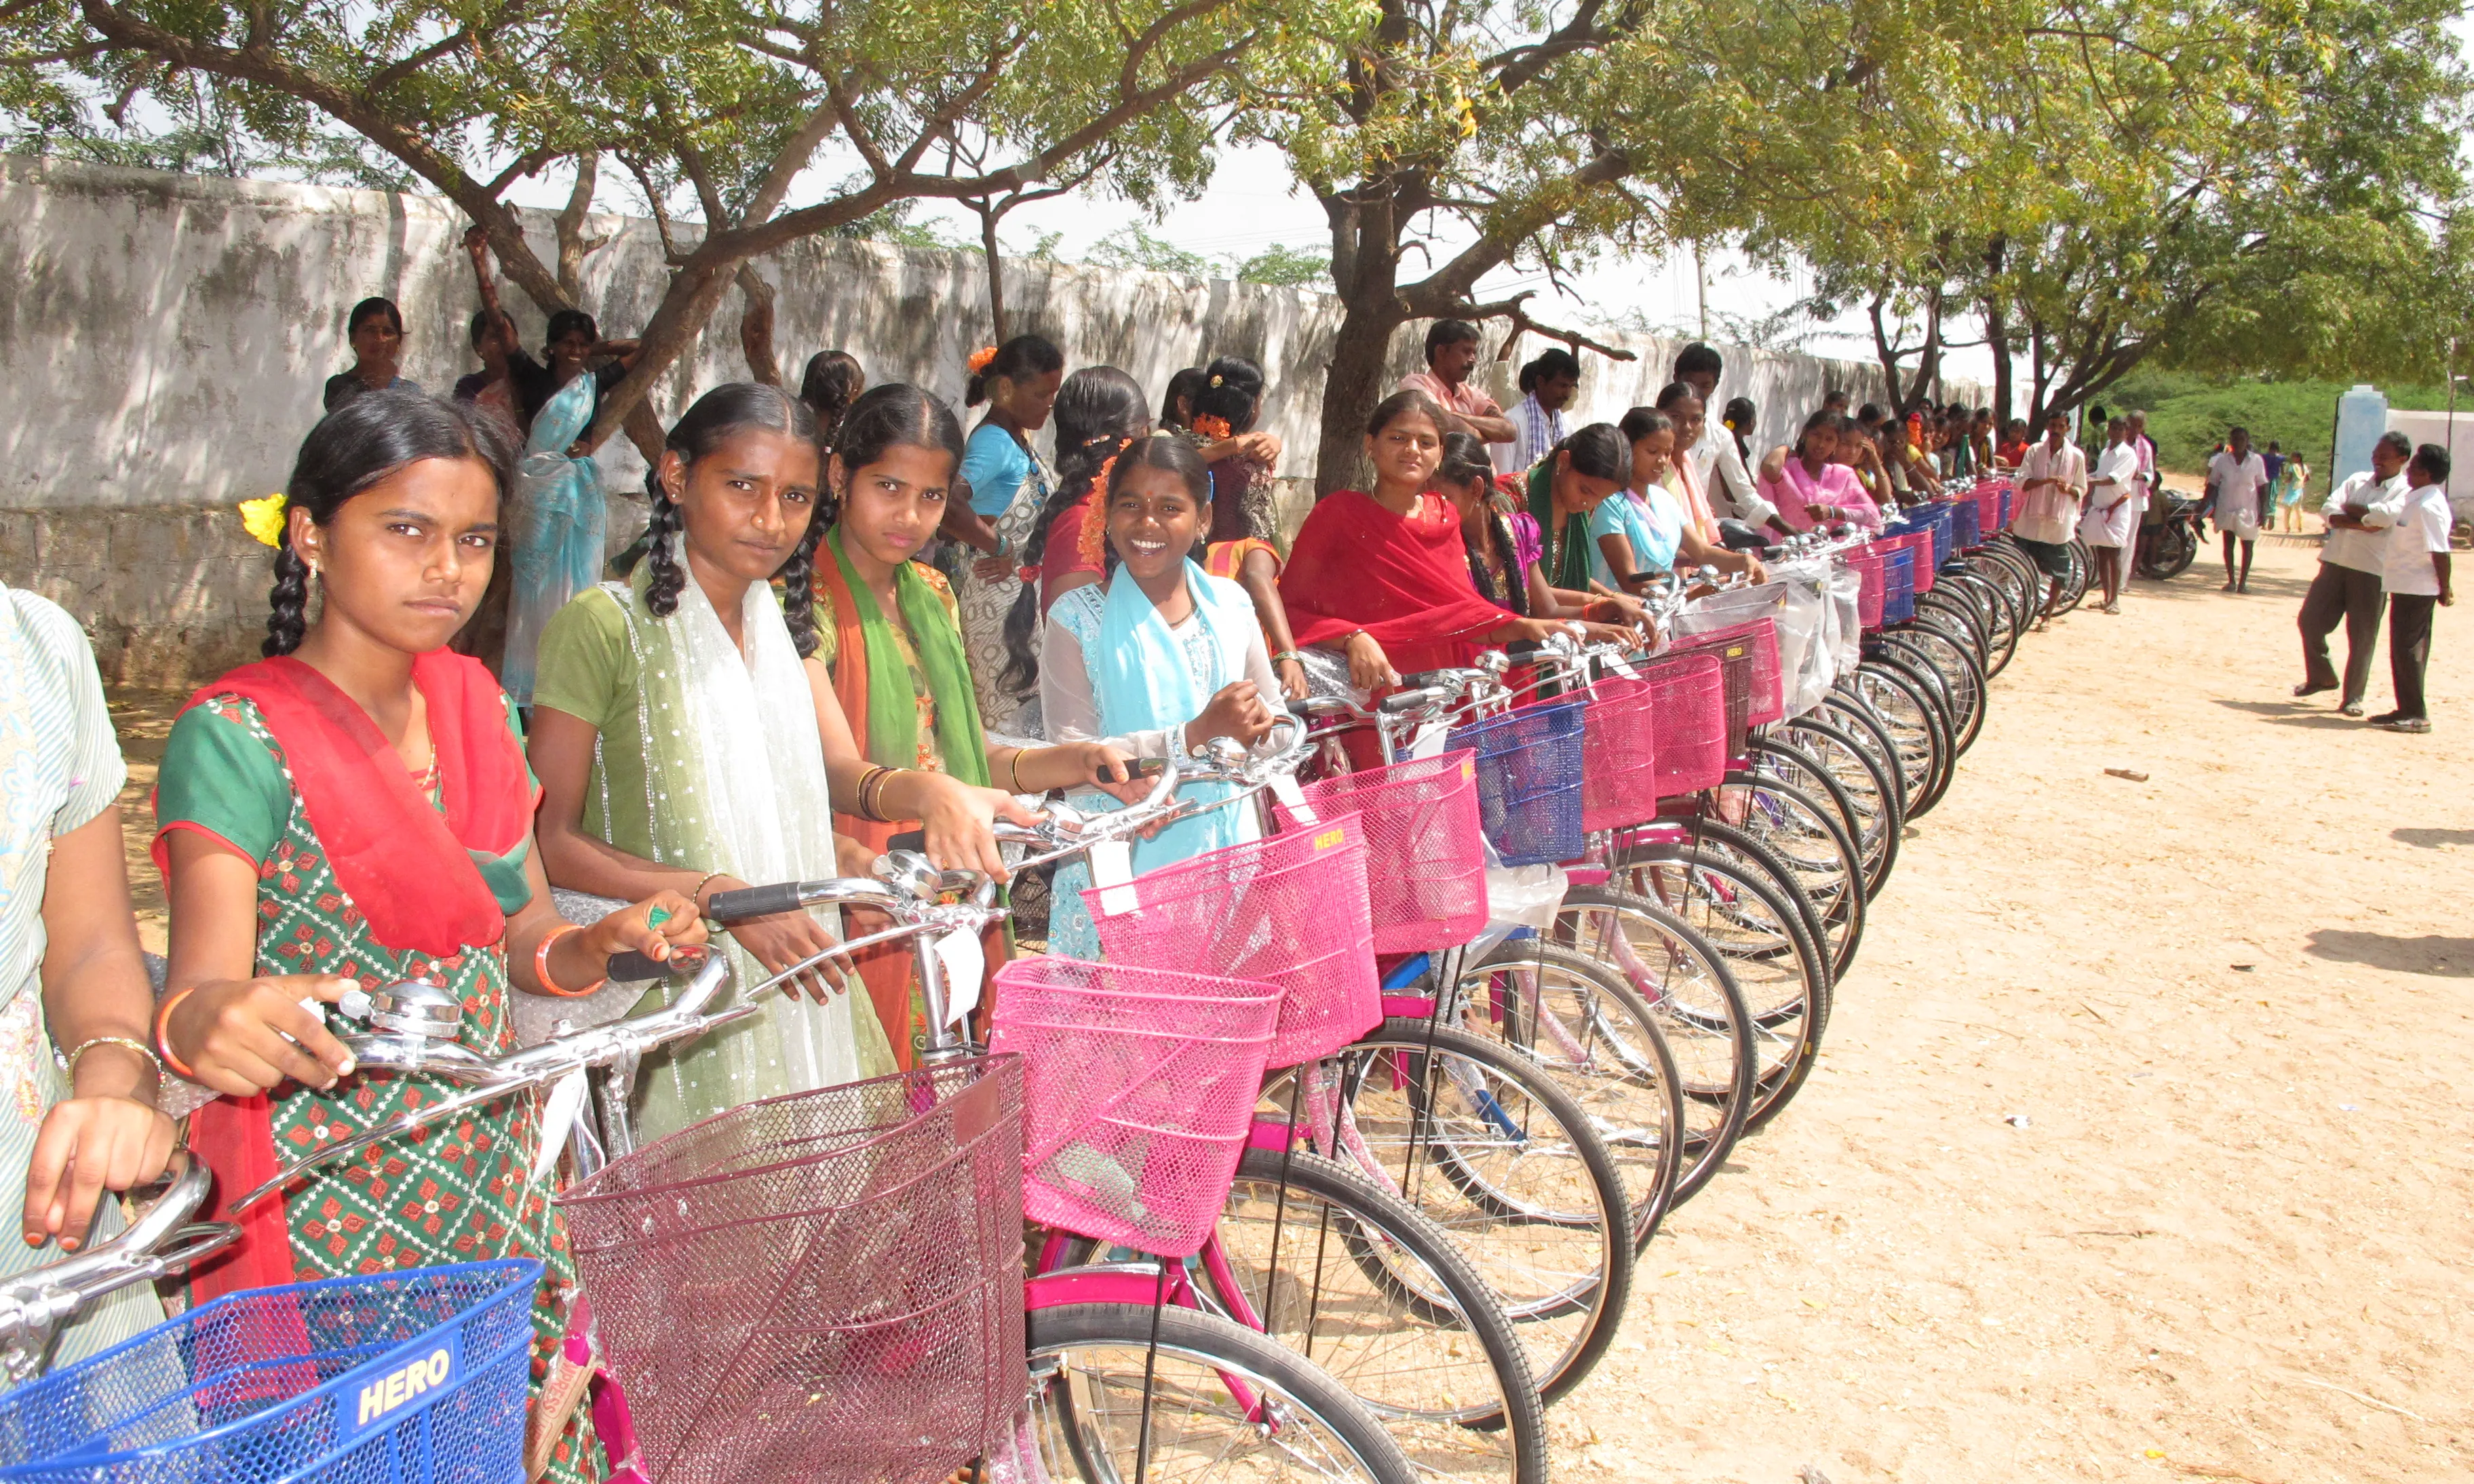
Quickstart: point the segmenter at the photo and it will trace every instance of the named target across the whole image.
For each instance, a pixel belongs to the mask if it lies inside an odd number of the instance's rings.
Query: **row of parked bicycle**
[[[1026,868],[1088,856],[1104,962],[1025,957],[995,973],[984,1046],[969,1042],[983,930],[1007,915],[995,884],[896,847],[868,878],[777,885],[712,904],[721,919],[821,903],[876,909],[913,952],[935,1044],[913,1073],[751,1105],[638,1149],[623,1115],[641,1058],[759,1011],[791,975],[734,989],[721,955],[613,977],[685,976],[659,1012],[576,1027],[497,1059],[473,1055],[409,985],[374,995],[353,1053],[376,1075],[433,1074],[461,1085],[453,1099],[322,1147],[265,1187],[513,1094],[544,1098],[546,1128],[570,1127],[576,1177],[560,1200],[605,1354],[626,1394],[603,1441],[654,1480],[1016,1480],[1546,1478],[1545,1410],[1585,1379],[1619,1331],[1639,1258],[1668,1213],[1708,1185],[1742,1135],[1782,1113],[1807,1079],[1906,826],[1941,800],[2042,597],[2037,571],[2005,538],[2010,488],[1989,483],[1905,514],[1880,536],[1809,535],[1774,553],[1766,583],[1673,585],[1651,599],[1664,641],[1656,655],[1564,641],[1414,677],[1380,702],[1306,701],[1251,753],[1225,741],[1200,766],[1169,766],[1143,805],[1007,832]],[[0,1480],[521,1479],[534,1264],[500,1261],[236,1295],[0,1397]],[[98,1296],[215,1251],[230,1229],[184,1225],[206,1193],[204,1170],[182,1170],[118,1240],[0,1288],[0,1332],[22,1377],[54,1326]],[[1133,879],[1106,868],[1107,846],[1202,807],[1260,811],[1261,836]]]

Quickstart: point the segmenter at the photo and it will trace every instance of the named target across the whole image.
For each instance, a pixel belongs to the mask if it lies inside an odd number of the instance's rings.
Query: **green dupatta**
[[[954,619],[911,561],[896,566],[896,601],[934,705],[936,737],[948,774],[973,786],[989,786],[985,738],[960,632]],[[908,666],[875,596],[857,578],[844,550],[839,523],[825,538],[834,565],[827,576],[840,612],[856,619],[865,673],[866,718],[864,747],[871,762],[897,767],[912,766],[916,757],[918,719]],[[846,667],[852,658],[846,644],[838,650],[838,663]]]

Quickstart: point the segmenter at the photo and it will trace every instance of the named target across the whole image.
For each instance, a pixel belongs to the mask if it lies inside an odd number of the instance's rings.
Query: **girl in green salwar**
[[[168,991],[155,1016],[156,1047],[170,1070],[223,1094],[192,1115],[189,1144],[216,1172],[216,1213],[306,1151],[446,1097],[452,1085],[432,1076],[354,1077],[354,1062],[304,998],[333,1003],[348,986],[424,978],[461,999],[463,1044],[485,1055],[513,1050],[512,992],[572,996],[597,988],[611,955],[631,949],[660,960],[704,933],[684,896],[662,890],[588,927],[560,919],[531,848],[534,798],[512,709],[485,668],[444,647],[478,605],[495,560],[502,485],[487,438],[462,410],[406,392],[366,393],[331,412],[305,440],[286,493],[265,659],[204,688],[174,725],[159,772],[156,852],[171,903]],[[319,1169],[240,1217],[242,1242],[190,1273],[191,1301],[294,1281],[513,1256],[542,1261],[546,1275],[534,1305],[536,1403],[528,1453],[561,1482],[600,1477],[603,1459],[579,1401],[586,1323],[548,1177],[538,1178],[540,1098],[524,1092]],[[305,618],[313,585],[324,596],[314,622]]]
[[[835,835],[836,801],[875,817],[921,820],[933,858],[1003,874],[989,823],[996,816],[1031,817],[1003,792],[945,773],[869,764],[854,742],[822,664],[809,591],[822,522],[822,460],[810,409],[776,387],[737,383],[707,393],[667,434],[646,557],[630,579],[582,594],[555,617],[543,638],[529,756],[545,786],[540,826],[547,876],[561,888],[621,898],[668,888],[708,909],[715,894],[746,886],[864,874],[876,852]],[[897,1058],[870,1001],[827,966],[801,975],[801,994],[773,997],[763,1014],[648,1061],[639,1082],[641,1128],[653,1138],[743,1102],[890,1073]],[[742,985],[809,959],[834,941],[839,925],[826,912],[793,912],[727,925]],[[771,586],[776,578],[795,599],[786,606]]]

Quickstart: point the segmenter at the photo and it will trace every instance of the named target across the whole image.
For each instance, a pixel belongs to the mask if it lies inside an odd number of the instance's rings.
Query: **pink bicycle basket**
[[[1714,647],[1728,663],[1742,662],[1745,692],[1744,722],[1747,727],[1772,724],[1783,718],[1783,671],[1775,620],[1765,617],[1719,629],[1676,638],[1674,648]],[[1731,681],[1729,702],[1734,701]]]
[[[992,1052],[1018,1053],[1027,1070],[1022,1207],[1034,1221],[1172,1259],[1197,1253],[1215,1228],[1247,1139],[1283,992],[1276,985],[1052,957],[1011,961],[996,974],[990,1042]]]
[[[1489,917],[1474,754],[1463,749],[1325,778],[1303,788],[1303,796],[1318,822],[1353,811],[1358,814],[1365,839],[1373,953],[1385,955],[1438,951],[1468,942],[1484,931]],[[1306,828],[1284,806],[1277,812],[1283,831]]]
[[[1920,595],[1931,591],[1934,573],[1934,547],[1931,531],[1927,530],[1876,539],[1874,546],[1886,547],[1903,547],[1914,553],[1913,592]]]
[[[1853,548],[1841,554],[1841,559],[1859,578],[1858,610],[1859,626],[1868,629],[1881,627],[1883,604],[1886,593],[1886,576],[1881,556],[1862,548]]]
[[[749,1104],[708,1119],[615,1161],[560,1197],[580,1282],[593,1301],[600,1342],[625,1387],[645,1470],[657,1484],[741,1484],[847,1478],[934,1484],[1006,1436],[1028,1387],[1024,1350],[1021,1179],[1023,1068],[1014,1058],[987,1058]]]
[[[1617,829],[1654,818],[1661,793],[1658,765],[1655,688],[1646,680],[1610,676],[1595,682],[1585,720],[1582,817],[1585,831],[1594,833]]]
[[[1664,798],[1689,794],[1721,786],[1728,764],[1728,733],[1722,661],[1713,651],[1689,649],[1656,658],[1637,667],[1653,693],[1651,711],[1660,797]]]
[[[1365,836],[1358,815],[1328,816],[1319,825],[1217,849],[1141,875],[1124,886],[1084,890],[1105,961],[1146,968],[1273,983],[1286,992],[1267,1063],[1278,1068],[1319,1060],[1359,1037],[1382,1020],[1380,985],[1374,966]]]

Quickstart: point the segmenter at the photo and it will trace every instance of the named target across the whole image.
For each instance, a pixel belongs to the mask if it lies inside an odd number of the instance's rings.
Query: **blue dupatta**
[[[513,565],[509,623],[500,681],[518,704],[530,704],[539,640],[550,617],[577,594],[598,582],[603,568],[607,508],[597,468],[592,457],[570,457],[566,450],[589,428],[598,403],[596,379],[589,372],[574,377],[546,401],[534,420],[516,481],[508,557]]]

